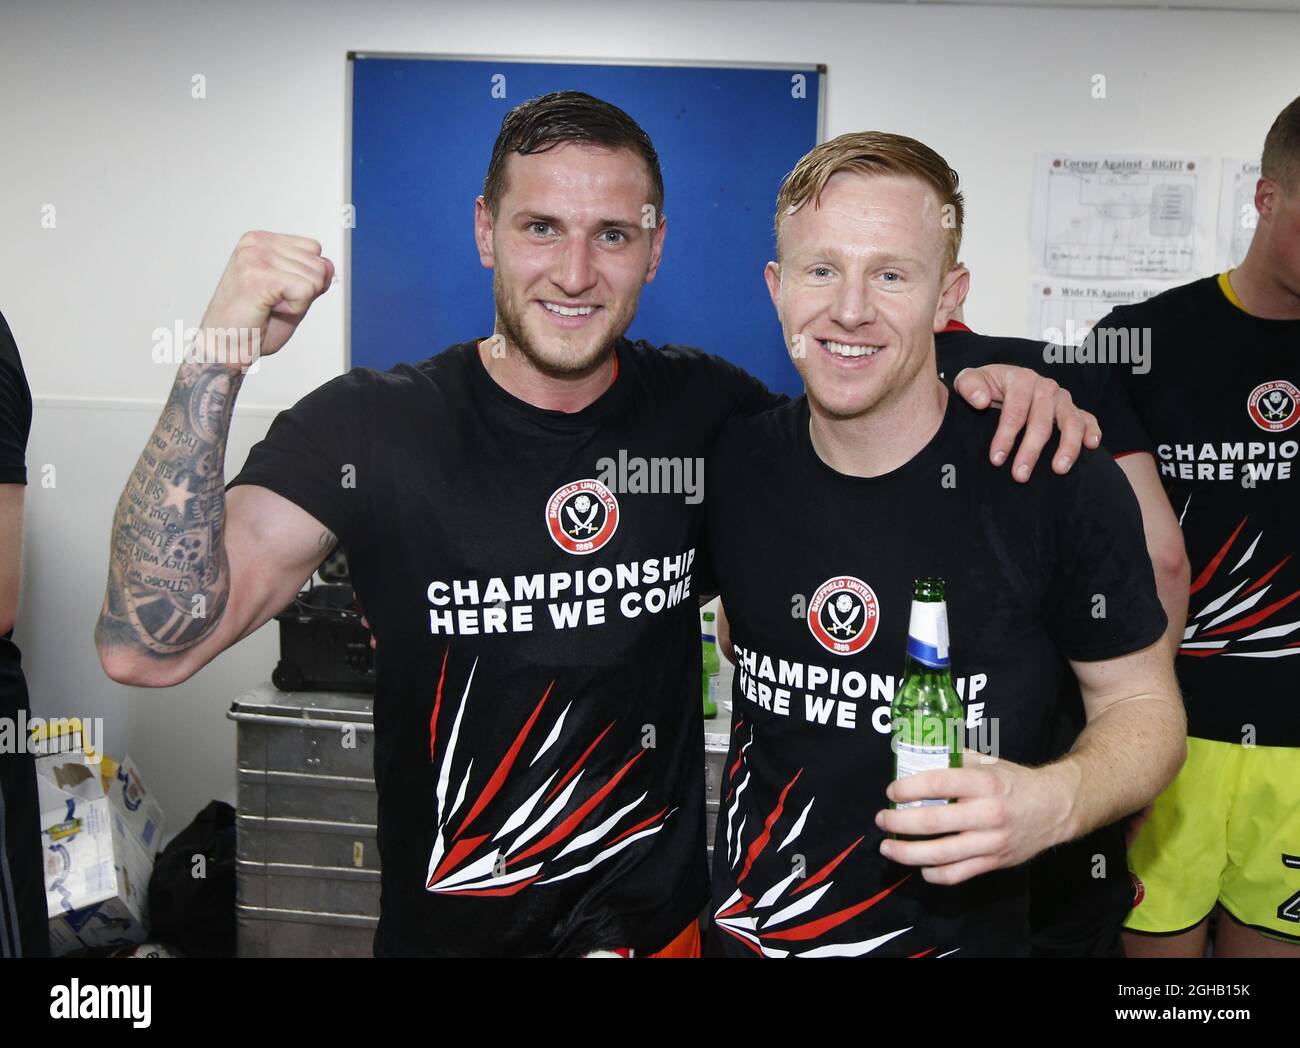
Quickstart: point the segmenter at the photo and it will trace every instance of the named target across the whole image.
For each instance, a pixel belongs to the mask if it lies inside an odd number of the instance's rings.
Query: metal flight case
[[[376,825],[377,799],[373,778],[372,696],[352,693],[283,692],[266,682],[233,702],[228,717],[237,723],[237,954],[241,957],[369,957],[378,920],[380,888]]]

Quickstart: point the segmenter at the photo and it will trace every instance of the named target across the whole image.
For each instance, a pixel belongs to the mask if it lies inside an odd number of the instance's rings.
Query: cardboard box
[[[84,754],[56,753],[36,759],[46,877],[47,910],[50,920],[51,951],[56,955],[82,948],[143,942],[148,928],[147,891],[161,830],[161,811],[149,796],[128,756],[120,765],[107,758],[88,760]]]
[[[163,811],[149,793],[128,753],[120,763],[105,755],[100,761],[101,780],[105,792],[116,810],[121,813],[127,826],[143,850],[153,859],[162,843]]]

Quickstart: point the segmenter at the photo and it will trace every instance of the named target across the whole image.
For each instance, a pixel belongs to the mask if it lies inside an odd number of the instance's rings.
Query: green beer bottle
[[[712,719],[717,717],[717,702],[720,674],[720,663],[713,623],[715,619],[715,613],[706,610],[703,614],[703,626],[701,636],[703,647],[702,691],[703,705],[703,714],[705,719]]]
[[[892,727],[891,747],[894,755],[894,778],[899,779],[932,769],[961,767],[964,742],[964,709],[951,680],[944,579],[922,578],[915,581],[903,679],[893,698],[891,709]],[[926,805],[950,803],[947,799],[934,798],[896,804],[891,801],[891,808],[901,809]]]

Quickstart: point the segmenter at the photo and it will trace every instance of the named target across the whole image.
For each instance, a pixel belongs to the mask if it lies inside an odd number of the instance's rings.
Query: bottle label
[[[719,675],[713,674],[708,677],[708,701],[710,705],[715,705],[718,699],[719,687]]]
[[[950,766],[951,750],[945,745],[916,745],[896,739],[895,744],[897,773],[896,778],[900,780],[912,775],[931,770],[946,769]],[[919,801],[900,802],[895,805],[895,809],[905,809],[919,806],[938,805],[949,803],[946,799],[924,799]]]
[[[912,601],[907,648],[907,655],[925,666],[938,669],[949,669],[949,643],[945,602]]]

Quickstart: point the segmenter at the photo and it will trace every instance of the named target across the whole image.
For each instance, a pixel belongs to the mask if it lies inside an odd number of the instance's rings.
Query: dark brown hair
[[[658,156],[649,136],[626,112],[611,104],[579,91],[561,91],[531,99],[513,108],[504,118],[491,155],[483,190],[484,200],[495,218],[506,190],[505,173],[507,159],[511,153],[526,155],[544,152],[564,142],[586,142],[612,149],[627,148],[642,157],[649,170],[652,197],[649,201],[662,216],[664,197],[664,185]]]

